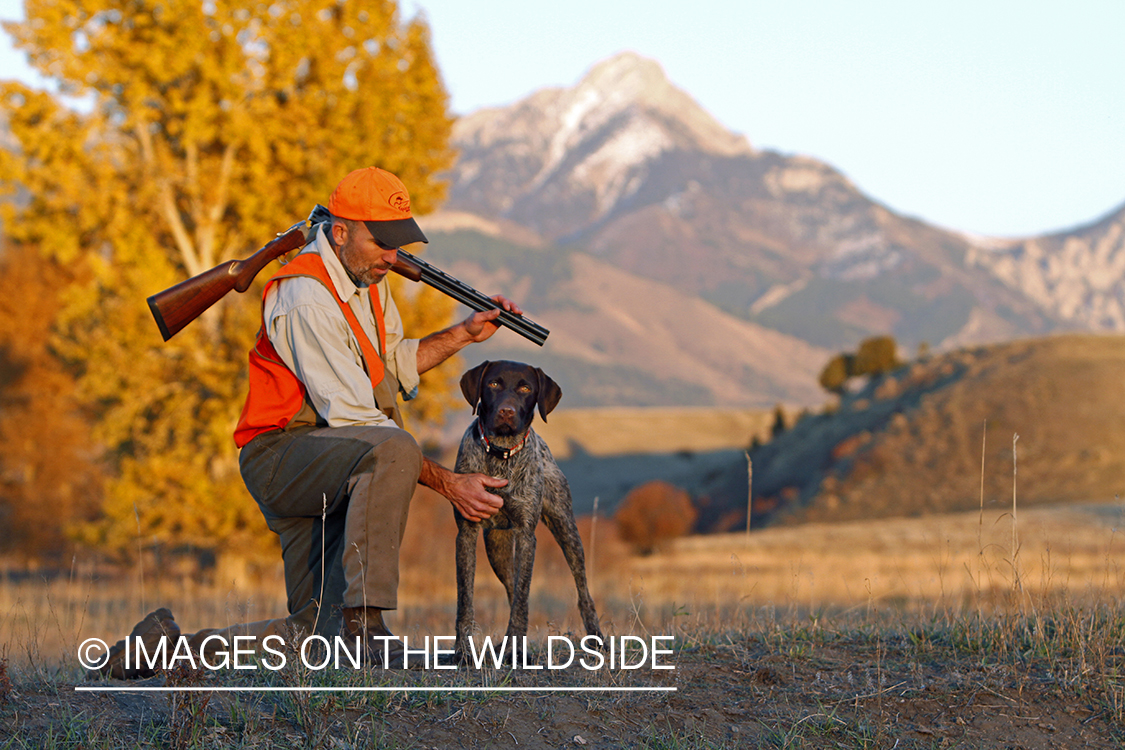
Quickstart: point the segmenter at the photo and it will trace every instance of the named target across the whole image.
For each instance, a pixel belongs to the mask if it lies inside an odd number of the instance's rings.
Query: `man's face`
[[[349,231],[343,224],[336,224],[333,229],[339,250],[338,255],[345,268],[354,280],[362,284],[372,285],[380,281],[391,268],[397,259],[397,248],[387,247],[374,238],[364,223],[360,222],[353,225],[353,230]],[[346,237],[341,237],[340,230]]]

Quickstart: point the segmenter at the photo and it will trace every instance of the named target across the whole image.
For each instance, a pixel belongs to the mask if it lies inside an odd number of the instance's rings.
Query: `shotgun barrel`
[[[392,269],[401,275],[415,281],[421,281],[474,310],[481,312],[499,308],[498,304],[478,291],[421,259],[400,248],[398,252],[398,259]],[[543,346],[549,334],[547,329],[524,316],[515,314],[500,308],[500,314],[495,322],[521,335],[539,346]]]

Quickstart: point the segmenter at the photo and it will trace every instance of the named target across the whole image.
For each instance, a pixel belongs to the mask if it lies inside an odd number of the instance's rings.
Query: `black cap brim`
[[[413,218],[379,221],[368,221],[364,222],[375,239],[387,246],[396,248],[418,242],[429,243],[427,239]]]

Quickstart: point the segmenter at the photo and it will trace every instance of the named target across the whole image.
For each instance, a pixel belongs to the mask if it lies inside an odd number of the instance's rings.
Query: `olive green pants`
[[[280,535],[289,608],[288,618],[241,625],[219,631],[201,631],[193,641],[213,633],[264,636],[285,631],[335,635],[339,630],[339,608],[368,606],[395,610],[399,577],[399,554],[410,503],[421,471],[422,455],[417,443],[407,431],[391,426],[316,427],[302,426],[259,435],[241,450],[240,467],[246,486],[260,507],[271,530]]]

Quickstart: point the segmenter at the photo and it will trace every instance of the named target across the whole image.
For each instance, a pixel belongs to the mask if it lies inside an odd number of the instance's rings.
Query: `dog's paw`
[[[607,652],[608,644],[608,638],[597,628],[588,630],[586,635],[581,639],[581,643],[585,646],[604,653]]]

